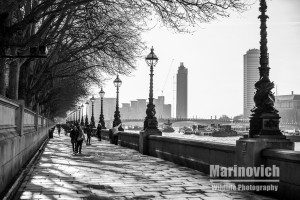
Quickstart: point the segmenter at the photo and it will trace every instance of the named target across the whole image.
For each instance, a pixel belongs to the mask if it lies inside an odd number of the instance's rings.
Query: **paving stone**
[[[16,195],[15,199],[38,199],[65,200],[74,199],[87,200],[146,199],[153,199],[157,200],[162,199],[194,199],[207,200],[220,199],[224,200],[229,199],[268,199],[262,196],[246,192],[227,191],[223,192],[212,190],[210,180],[204,173],[166,161],[157,158],[139,154],[137,151],[110,144],[107,140],[100,142],[92,138],[92,146],[83,146],[82,155],[73,155],[71,152],[70,138],[62,134],[60,137],[55,137],[49,141],[43,154],[36,162],[25,179]]]

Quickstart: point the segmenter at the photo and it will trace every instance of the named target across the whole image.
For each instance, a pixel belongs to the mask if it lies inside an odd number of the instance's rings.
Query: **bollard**
[[[49,136],[49,139],[53,138],[53,136],[54,128],[50,128],[48,132]]]

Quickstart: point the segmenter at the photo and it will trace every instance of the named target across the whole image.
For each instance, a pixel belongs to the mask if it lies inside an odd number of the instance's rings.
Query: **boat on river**
[[[195,132],[190,128],[185,126],[181,128],[180,127],[179,132],[181,132],[188,135],[192,134]]]
[[[232,131],[231,125],[219,125],[217,129],[216,130],[212,132],[211,136],[216,137],[227,137],[238,136],[238,135],[237,131],[233,130]]]
[[[136,125],[134,126],[129,126],[128,125],[127,130],[131,130],[138,131],[144,129],[141,127]]]
[[[165,132],[169,132],[167,133],[174,132],[175,131],[173,127],[172,128],[172,124],[169,119],[168,122],[163,124],[162,130],[160,131]]]

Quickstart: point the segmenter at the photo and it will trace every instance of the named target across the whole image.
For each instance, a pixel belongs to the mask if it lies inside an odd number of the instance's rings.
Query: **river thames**
[[[175,131],[176,132],[170,133],[163,132],[163,136],[179,138],[183,138],[187,139],[204,141],[207,142],[211,142],[222,143],[231,144],[235,145],[237,140],[243,136],[227,137],[220,137],[204,136],[200,136],[192,134],[188,135],[179,132],[177,127],[174,127]],[[300,142],[295,142],[295,151],[300,151]],[[140,131],[124,130],[130,132],[134,132],[138,133]]]

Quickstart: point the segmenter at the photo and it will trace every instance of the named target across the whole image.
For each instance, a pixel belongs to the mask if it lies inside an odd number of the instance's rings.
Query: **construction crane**
[[[168,72],[168,73],[165,79],[164,84],[161,91],[162,93],[163,96],[163,92],[164,90],[169,77],[170,71],[171,71],[174,59],[172,59]]]

